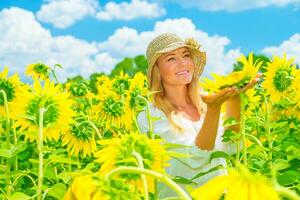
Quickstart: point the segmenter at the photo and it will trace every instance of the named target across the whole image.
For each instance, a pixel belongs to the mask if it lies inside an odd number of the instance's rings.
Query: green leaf
[[[72,178],[71,173],[69,172],[63,172],[57,175],[57,177],[63,181],[63,182],[67,184],[68,182],[69,184],[69,182]]]
[[[224,132],[223,137],[222,135],[223,140],[221,141],[226,142],[235,142],[240,139],[240,135],[231,129],[226,129]]]
[[[167,153],[170,157],[179,158],[190,158],[193,157],[189,154],[184,153],[180,153],[172,151],[167,151]]]
[[[239,123],[235,118],[231,117],[227,119],[223,122],[223,125],[224,127],[228,127],[234,125],[239,124]]]
[[[210,163],[212,159],[219,158],[225,158],[227,160],[231,157],[226,153],[223,151],[216,151],[212,153],[211,153],[209,161]]]
[[[48,192],[49,195],[56,198],[57,199],[63,199],[64,196],[66,192],[67,188],[65,185],[66,184],[60,183],[56,183],[58,184],[53,185]]]
[[[0,157],[11,158],[15,156],[20,152],[26,149],[26,143],[20,143],[22,144],[13,145],[12,144],[10,149],[2,148],[0,150]]]
[[[53,66],[58,67],[61,69],[63,69],[62,65],[60,64],[56,64]]]
[[[53,154],[49,156],[50,163],[61,163],[70,164],[77,165],[78,163],[78,162],[70,158],[59,155],[53,155]]]
[[[282,185],[286,186],[291,185],[299,181],[300,177],[300,172],[294,171],[296,170],[287,170],[289,171],[285,171],[277,176],[277,179],[280,185]]]
[[[196,186],[197,184],[197,183],[193,181],[183,177],[179,176],[175,176],[172,180],[177,183],[180,184],[191,184]]]
[[[224,166],[220,164],[221,165],[218,165],[204,172],[201,172],[194,176],[191,180],[193,180],[197,178],[201,177],[214,171],[222,169],[226,169],[225,168]]]
[[[11,200],[29,200],[30,198],[31,197],[21,192],[15,192],[17,193],[13,193],[11,197]]]
[[[274,161],[273,168],[279,171],[279,170],[283,170],[288,168],[290,167],[290,163],[286,160],[281,159],[277,159]]]
[[[164,143],[164,147],[167,149],[171,149],[184,148],[191,148],[191,146],[179,144],[173,143]]]

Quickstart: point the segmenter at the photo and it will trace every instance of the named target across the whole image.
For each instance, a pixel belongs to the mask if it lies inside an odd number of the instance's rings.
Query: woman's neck
[[[191,102],[189,98],[188,92],[187,89],[187,85],[178,85],[180,86],[169,85],[165,84],[164,87],[166,94],[166,96],[170,101],[176,108],[183,108],[189,105]]]

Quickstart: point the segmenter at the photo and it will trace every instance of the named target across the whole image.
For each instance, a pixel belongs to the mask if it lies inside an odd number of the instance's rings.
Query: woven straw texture
[[[191,54],[191,58],[193,59],[195,66],[195,72],[199,76],[202,74],[204,67],[206,63],[206,53],[199,50],[200,46],[197,42],[197,41],[192,38],[189,38],[184,41],[179,37],[175,34],[171,33],[163,33],[158,36],[151,41],[148,46],[146,53],[148,63],[149,67],[148,72],[152,72],[152,68],[155,64],[158,58],[163,54],[174,50],[182,47],[186,47],[189,48]]]

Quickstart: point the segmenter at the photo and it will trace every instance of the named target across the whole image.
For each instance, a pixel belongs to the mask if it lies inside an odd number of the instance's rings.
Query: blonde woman
[[[211,152],[218,150],[230,152],[231,146],[222,142],[222,135],[224,131],[220,117],[221,105],[226,102],[226,111],[224,118],[233,117],[239,120],[240,106],[239,92],[243,92],[254,86],[258,79],[257,78],[247,85],[240,91],[235,88],[226,88],[218,93],[210,95],[203,95],[199,86],[198,81],[206,63],[206,53],[200,51],[198,43],[192,39],[183,40],[175,34],[168,33],[164,33],[153,39],[149,44],[146,53],[149,65],[148,72],[148,79],[151,91],[159,91],[153,94],[153,99],[151,105],[151,115],[161,119],[154,122],[154,132],[167,142],[187,145],[187,147],[176,149],[182,153],[188,154],[192,157],[186,158],[175,158],[170,161],[170,167],[167,168],[167,172],[172,176],[181,176],[189,179],[193,177],[197,174],[208,170],[218,165],[227,166],[224,158],[217,158],[209,162]],[[194,180],[198,186],[204,183],[211,178],[219,174],[226,173],[226,170],[218,170]],[[140,112],[138,119],[142,131],[146,132],[148,126],[145,112]],[[167,197],[174,196],[174,193],[161,185],[159,189],[160,197]],[[238,132],[239,127],[236,126],[231,128]]]

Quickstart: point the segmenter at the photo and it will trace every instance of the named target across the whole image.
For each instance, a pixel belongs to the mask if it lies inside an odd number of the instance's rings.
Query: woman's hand
[[[232,97],[238,94],[239,92],[237,88],[229,87],[228,88],[224,88],[224,89],[216,93],[215,93],[208,95],[202,95],[203,102],[204,101],[207,105],[208,107],[212,107],[217,108],[221,107],[221,105],[231,97]]]
[[[213,107],[217,108],[219,107],[225,102],[230,99],[232,99],[239,96],[240,93],[245,92],[249,89],[253,88],[255,85],[259,80],[262,75],[262,74],[258,73],[255,78],[240,90],[235,87],[228,87],[216,93],[208,95],[202,95],[203,102],[204,101],[207,105],[209,107]]]

